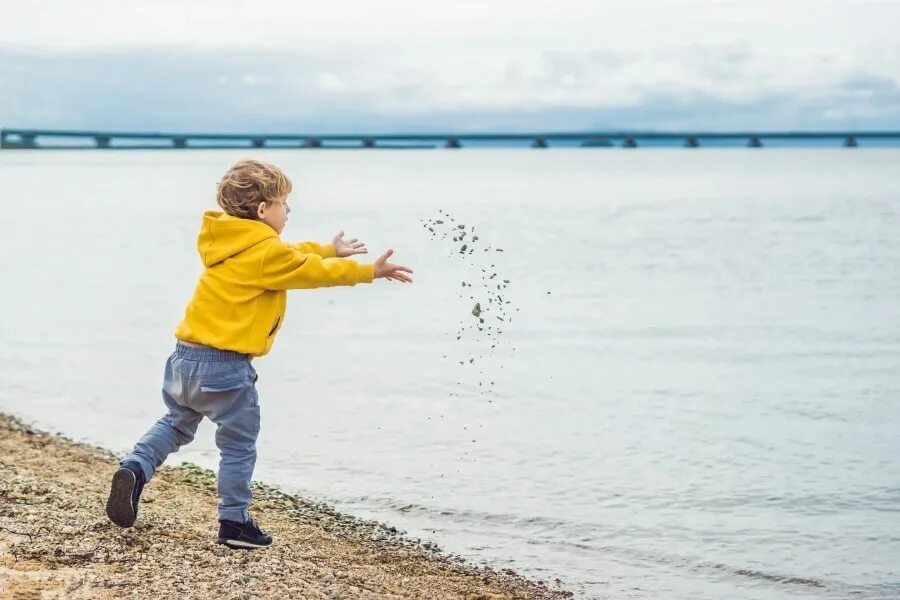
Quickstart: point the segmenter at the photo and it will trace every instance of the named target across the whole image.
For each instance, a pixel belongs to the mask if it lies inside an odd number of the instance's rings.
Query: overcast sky
[[[0,1],[0,126],[238,131],[537,130],[578,129],[803,129],[900,128],[900,1],[824,0],[682,1],[636,0],[612,2],[579,0],[449,2],[437,0],[251,1]]]

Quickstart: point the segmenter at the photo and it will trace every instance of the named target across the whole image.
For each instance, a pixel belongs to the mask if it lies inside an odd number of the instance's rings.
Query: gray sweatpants
[[[196,348],[177,343],[175,352],[167,359],[162,394],[168,412],[154,424],[120,463],[134,461],[141,465],[147,482],[170,453],[191,442],[202,417],[207,417],[217,425],[215,439],[221,454],[217,479],[219,500],[218,518],[245,523],[249,518],[248,510],[252,497],[250,483],[256,460],[256,442],[260,427],[260,412],[256,387],[257,374],[245,355],[211,348]]]

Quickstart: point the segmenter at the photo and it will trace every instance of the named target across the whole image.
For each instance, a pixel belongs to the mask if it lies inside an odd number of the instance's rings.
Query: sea
[[[468,561],[514,571],[585,599],[651,598],[686,599],[900,598],[900,148],[707,148],[396,149],[56,150],[0,151],[0,282],[0,409],[42,428],[124,453],[164,412],[161,390],[164,363],[175,347],[174,332],[202,268],[195,245],[202,211],[215,208],[215,183],[232,162],[248,155],[277,163],[294,181],[285,240],[327,242],[340,230],[367,243],[369,260],[391,247],[394,261],[414,268],[414,281],[290,292],[287,318],[270,355],[256,359],[262,419],[255,479],[333,504],[342,512],[380,520]],[[217,469],[214,424],[204,420],[193,442],[168,458]]]

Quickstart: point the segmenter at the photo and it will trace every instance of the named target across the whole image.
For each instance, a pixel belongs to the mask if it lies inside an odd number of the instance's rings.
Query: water
[[[464,556],[564,584],[585,598],[900,598],[900,373],[900,235],[900,151],[893,149],[558,150],[255,152],[283,166],[296,182],[286,238],[328,240],[339,228],[366,241],[372,253],[393,246],[397,261],[416,268],[415,282],[291,293],[287,320],[271,355],[257,361],[263,421],[256,477],[333,503],[354,514],[379,518]],[[55,431],[124,451],[161,415],[160,382],[175,328],[201,268],[194,246],[201,210],[214,207],[214,183],[230,162],[248,151],[127,152],[49,151],[0,153],[2,279],[0,349],[0,408]],[[511,283],[506,293],[513,316],[493,354],[482,359],[485,342],[455,332],[474,317],[460,285],[490,265]],[[482,241],[506,252],[459,257],[451,244],[431,240],[419,220],[437,217],[439,208],[477,229]],[[173,457],[215,467],[217,460],[210,423],[203,423],[194,443]],[[491,394],[477,383],[494,380]]]

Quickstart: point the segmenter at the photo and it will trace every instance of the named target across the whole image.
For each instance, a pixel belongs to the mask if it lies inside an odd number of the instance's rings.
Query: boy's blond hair
[[[217,184],[217,204],[229,215],[250,219],[257,219],[257,208],[261,202],[271,202],[289,193],[293,187],[291,181],[277,166],[263,161],[248,159],[239,161],[232,165]]]

